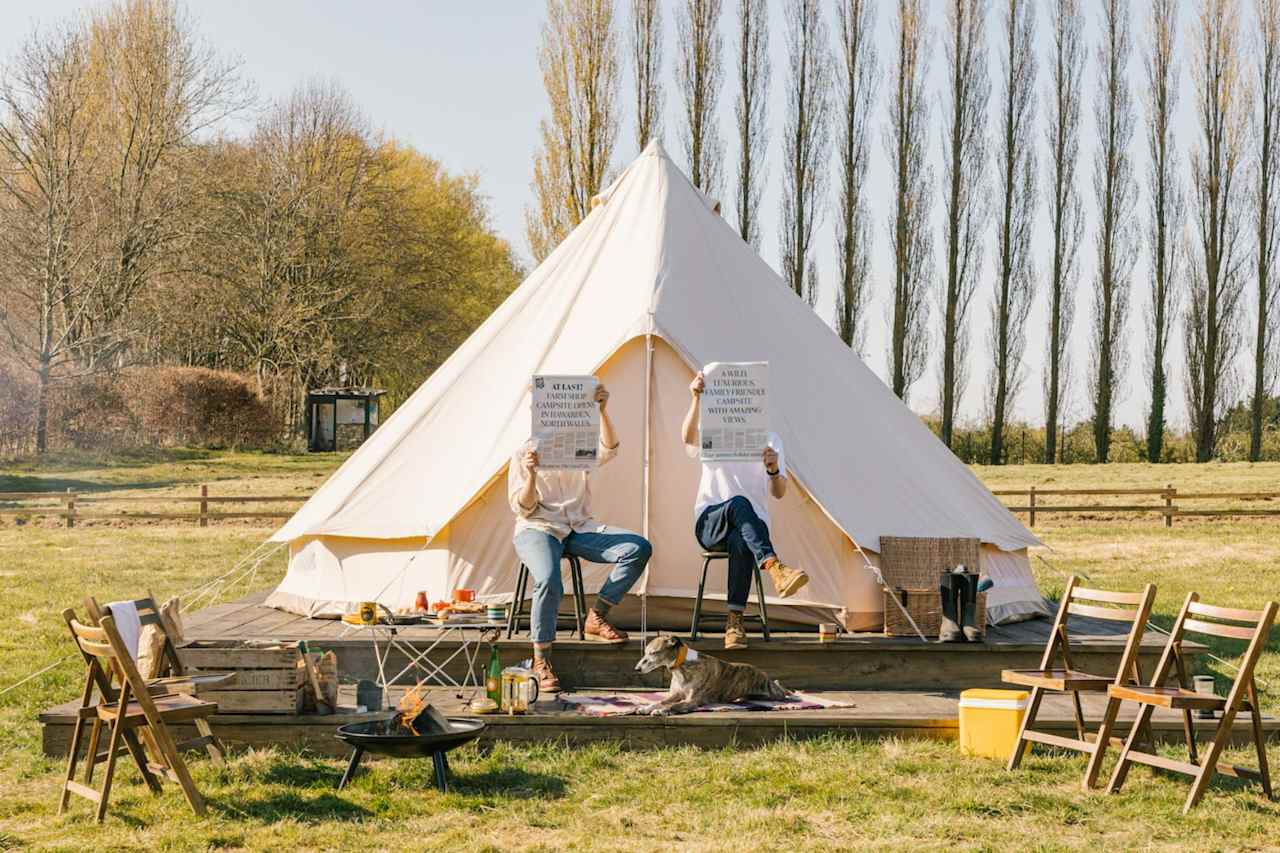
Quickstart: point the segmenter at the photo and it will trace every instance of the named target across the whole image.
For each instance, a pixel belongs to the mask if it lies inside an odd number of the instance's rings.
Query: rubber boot
[[[965,638],[959,623],[958,600],[958,589],[951,574],[947,573],[942,575],[939,588],[941,602],[942,616],[938,643],[944,643],[963,642]]]
[[[959,588],[960,613],[962,630],[965,640],[969,642],[979,642],[983,640],[982,634],[978,627],[977,612],[977,589],[979,578],[977,574],[967,572],[963,574],[953,575]]]

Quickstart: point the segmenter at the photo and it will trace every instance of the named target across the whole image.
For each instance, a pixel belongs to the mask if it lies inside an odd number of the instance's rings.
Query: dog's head
[[[679,638],[671,635],[660,634],[650,641],[645,647],[644,654],[635,667],[636,672],[649,673],[664,667],[668,668],[675,664],[679,651],[683,643]]]

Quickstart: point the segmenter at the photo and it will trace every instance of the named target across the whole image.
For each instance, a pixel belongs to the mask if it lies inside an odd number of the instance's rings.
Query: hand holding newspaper
[[[699,401],[700,457],[701,461],[759,461],[768,441],[770,431],[767,406],[768,362],[750,362],[734,363],[714,362],[703,367],[704,389]]]
[[[536,446],[539,467],[545,469],[589,469],[597,464],[600,424],[598,407],[594,399],[598,382],[594,376],[557,375],[533,376],[531,436]]]

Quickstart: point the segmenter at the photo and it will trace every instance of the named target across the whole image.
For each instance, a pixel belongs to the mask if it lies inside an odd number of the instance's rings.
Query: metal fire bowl
[[[449,721],[454,730],[444,733],[410,734],[385,734],[389,721],[383,720],[347,724],[338,728],[336,736],[348,743],[355,749],[397,757],[409,757],[426,756],[451,750],[475,739],[483,732],[485,725],[483,721],[462,717],[449,717]]]

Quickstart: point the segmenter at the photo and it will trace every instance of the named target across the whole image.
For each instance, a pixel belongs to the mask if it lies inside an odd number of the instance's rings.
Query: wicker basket
[[[975,538],[934,538],[881,536],[881,570],[885,580],[884,601],[885,635],[890,636],[917,636],[900,609],[888,597],[895,596],[906,608],[925,636],[938,636],[941,624],[941,605],[938,587],[942,574],[961,564],[976,572],[980,570],[980,541]],[[986,618],[986,592],[981,592],[977,599],[977,626],[985,636]]]
[[[908,589],[884,590],[884,632],[886,636],[918,636],[900,609],[889,597],[894,596],[906,609],[926,637],[939,636],[942,616],[940,593],[936,586],[931,589]],[[984,590],[977,596],[977,628],[985,636],[986,624],[986,606],[987,594]]]

